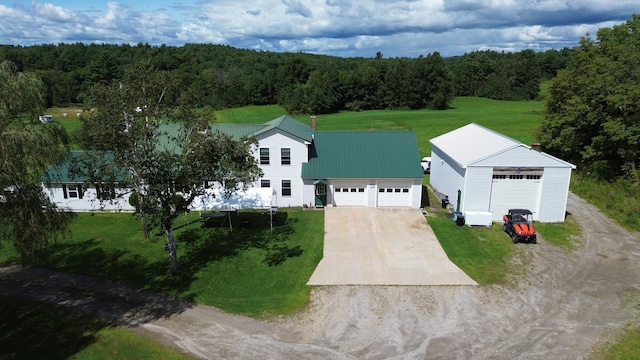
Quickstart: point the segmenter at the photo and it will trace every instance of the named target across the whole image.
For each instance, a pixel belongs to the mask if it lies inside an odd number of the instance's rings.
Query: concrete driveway
[[[449,260],[420,209],[400,208],[369,208],[327,207],[325,213],[324,256],[308,281],[307,285],[476,285],[478,284]]]

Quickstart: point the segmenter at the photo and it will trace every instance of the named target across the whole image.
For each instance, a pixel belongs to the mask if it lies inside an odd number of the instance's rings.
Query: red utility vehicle
[[[503,230],[510,236],[514,243],[522,242],[537,243],[537,238],[535,230],[532,224],[533,218],[531,211],[526,209],[509,209],[507,214],[503,216],[504,223]]]

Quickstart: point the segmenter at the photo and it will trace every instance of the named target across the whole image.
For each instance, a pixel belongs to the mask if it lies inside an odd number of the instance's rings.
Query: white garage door
[[[412,202],[411,193],[411,183],[399,181],[392,182],[392,181],[378,182],[378,201],[377,203],[379,207],[392,206],[411,206]]]
[[[539,171],[521,172],[498,172],[494,171],[490,203],[490,211],[494,214],[493,219],[502,219],[502,214],[506,213],[508,209],[517,208],[529,209],[534,213],[538,211],[542,177],[542,170]]]
[[[366,193],[367,185],[367,181],[333,181],[333,199],[336,206],[367,206],[367,198]]]

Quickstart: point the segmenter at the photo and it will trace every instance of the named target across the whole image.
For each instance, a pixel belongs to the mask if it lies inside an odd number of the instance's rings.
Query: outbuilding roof
[[[521,143],[515,140],[474,123],[469,124],[439,136],[430,140],[431,144],[445,153],[460,165],[464,167],[473,162],[505,150],[519,146]]]
[[[471,123],[430,140],[431,144],[446,154],[461,167],[465,168],[472,165],[483,166],[513,166],[522,165],[523,160],[529,166],[535,165],[540,167],[557,166],[576,168],[574,165],[545,153],[534,151],[531,147],[511,138],[475,123]]]
[[[316,131],[312,151],[311,157],[308,163],[302,165],[302,177],[307,179],[342,178],[423,178],[415,132],[411,131]]]

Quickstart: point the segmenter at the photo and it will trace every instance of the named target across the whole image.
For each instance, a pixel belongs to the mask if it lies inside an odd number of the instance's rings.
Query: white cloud
[[[77,18],[75,14],[59,6],[54,5],[49,3],[41,4],[34,1],[33,0],[32,5],[35,11],[35,14],[42,18],[45,18],[49,20],[54,21],[66,22],[75,21]]]
[[[123,0],[107,3],[94,0],[83,6],[73,1],[73,10],[64,4],[65,0],[57,0],[55,4],[34,0],[28,5],[0,6],[0,42],[22,45],[76,41],[120,43],[124,42],[178,45],[186,43],[218,43],[259,50],[284,51],[300,51],[345,56],[360,56],[373,57],[379,50],[385,57],[425,55],[437,51],[446,56],[483,49],[543,49],[578,45],[579,38],[587,32],[594,34],[599,27],[610,26],[624,22],[637,10],[637,0],[623,0],[612,2],[597,0],[458,0],[331,0],[195,0],[177,3],[145,0]]]

